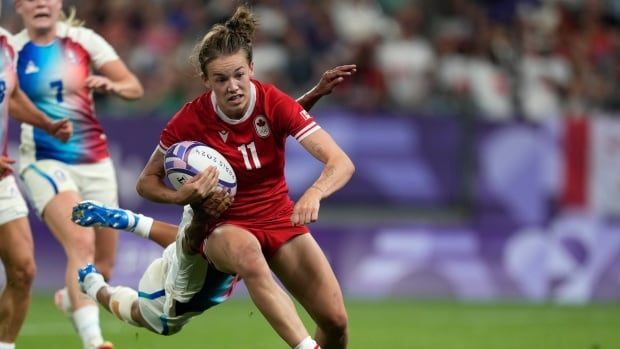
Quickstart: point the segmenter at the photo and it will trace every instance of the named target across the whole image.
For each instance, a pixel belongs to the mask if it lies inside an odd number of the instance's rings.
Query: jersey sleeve
[[[307,137],[321,128],[307,111],[292,98],[273,86],[267,93],[266,98],[267,98],[266,105],[271,107],[270,114],[276,116],[277,127],[285,134],[294,137],[299,143]]]
[[[161,152],[165,152],[169,147],[178,142],[179,138],[179,126],[180,124],[179,120],[182,116],[185,107],[177,113],[166,125],[162,131],[160,136],[160,140],[158,146],[158,150]]]
[[[76,38],[89,54],[90,55],[95,69],[99,69],[106,63],[119,59],[119,57],[114,48],[102,37],[91,29],[78,27],[69,29],[69,31],[74,30],[79,30],[79,33]]]

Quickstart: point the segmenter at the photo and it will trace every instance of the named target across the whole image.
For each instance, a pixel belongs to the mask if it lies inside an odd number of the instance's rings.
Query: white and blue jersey
[[[9,99],[16,85],[15,60],[15,56],[12,44],[12,37],[10,33],[0,27],[0,148],[1,154],[7,157],[8,131],[8,121],[9,115],[8,111],[9,107]]]
[[[163,256],[152,262],[143,275],[139,284],[139,298],[138,303],[143,319],[149,324],[149,328],[159,334],[168,336],[179,332],[192,318],[201,314],[210,308],[223,302],[229,298],[238,280],[235,276],[221,272],[208,262],[200,255],[195,255],[189,258],[185,258],[177,255],[178,243],[174,243],[165,249]],[[179,268],[180,264],[185,267]]]
[[[42,45],[33,43],[25,29],[14,36],[14,45],[17,55],[16,69],[21,87],[38,108],[42,110],[53,120],[68,118],[73,122],[73,134],[67,143],[63,143],[42,130],[22,123],[21,148],[22,166],[40,160],[55,160],[70,164],[84,164],[97,162],[108,157],[107,140],[100,123],[95,116],[94,103],[91,90],[85,86],[85,80],[91,73],[93,68],[98,69],[106,63],[119,59],[114,49],[100,36],[90,29],[69,26],[59,21],[57,25],[57,37],[48,44]]]
[[[208,309],[227,300],[231,295],[238,280],[236,276],[219,271],[200,254],[188,255],[182,250],[182,242],[186,227],[192,221],[193,212],[188,204],[185,208],[182,221],[179,225],[176,242],[168,246],[164,251],[162,257],[157,259],[147,268],[139,283],[139,305],[142,316],[154,332],[164,335],[171,335],[180,331],[182,327],[194,317],[204,312]]]

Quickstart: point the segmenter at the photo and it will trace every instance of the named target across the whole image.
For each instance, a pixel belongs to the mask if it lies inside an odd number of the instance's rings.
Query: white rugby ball
[[[227,191],[233,196],[236,194],[237,184],[235,172],[224,156],[214,149],[200,142],[194,141],[184,141],[172,145],[166,152],[164,165],[166,176],[173,187],[177,190],[187,181],[192,177],[201,172],[210,166],[215,166],[219,171],[219,177],[218,186]]]

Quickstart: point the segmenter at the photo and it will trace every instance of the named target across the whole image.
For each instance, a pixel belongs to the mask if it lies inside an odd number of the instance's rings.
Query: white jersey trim
[[[250,98],[247,109],[245,113],[241,119],[233,119],[227,116],[219,107],[216,100],[215,94],[211,91],[211,99],[212,105],[217,114],[220,119],[229,124],[233,125],[241,123],[248,119],[252,114],[254,110],[256,102],[256,88],[253,82],[250,82]]]
[[[294,137],[298,142],[300,142],[304,140],[304,139],[320,129],[322,128],[315,122],[313,122],[307,126],[297,133]]]
[[[8,42],[13,48],[14,50],[13,36],[10,32],[5,29],[1,27],[0,28],[0,36],[4,36],[7,37]],[[16,52],[15,53],[16,55]]]
[[[111,45],[97,33],[90,29],[82,27],[76,27],[70,26],[63,22],[58,22],[56,29],[56,37],[61,38],[68,37],[78,43],[87,51],[90,56],[91,61],[94,68],[98,69],[105,64],[111,61],[118,60],[119,56]],[[24,29],[14,36],[13,46],[17,54],[31,40],[26,29]],[[50,43],[36,46],[46,46],[51,44],[55,41],[53,39]]]

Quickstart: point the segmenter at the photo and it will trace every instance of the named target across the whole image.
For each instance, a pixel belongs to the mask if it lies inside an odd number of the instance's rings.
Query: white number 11
[[[237,148],[242,154],[245,165],[247,170],[260,169],[261,165],[254,142],[250,142],[252,143],[242,145]],[[251,154],[253,163],[255,164],[253,168],[248,155],[248,149]]]

